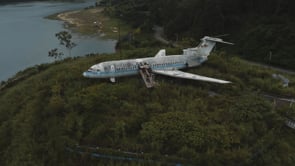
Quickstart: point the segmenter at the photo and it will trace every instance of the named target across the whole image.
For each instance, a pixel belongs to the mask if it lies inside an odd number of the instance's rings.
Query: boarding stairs
[[[286,126],[291,127],[289,128],[295,129],[295,124],[294,120],[290,119],[287,119],[285,122]]]
[[[154,73],[153,75],[152,70],[150,66],[151,65],[149,65],[145,63],[146,64],[139,64],[139,71],[144,81],[147,88],[151,88],[155,86],[156,84],[154,80]]]

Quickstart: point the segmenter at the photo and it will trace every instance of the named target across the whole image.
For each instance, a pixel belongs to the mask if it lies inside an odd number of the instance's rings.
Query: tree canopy
[[[295,79],[294,75],[283,73],[290,81],[290,87],[283,87],[280,81],[271,76],[279,71],[251,65],[237,57],[225,52],[216,52],[209,56],[209,60],[201,66],[187,70],[192,73],[229,80],[233,84],[223,85],[157,76],[158,86],[153,89],[147,89],[139,76],[118,79],[118,84],[111,84],[106,80],[94,80],[81,77],[82,73],[95,63],[112,60],[153,56],[163,45],[152,39],[136,40],[122,44],[122,48],[126,48],[121,53],[107,54],[92,54],[84,57],[68,58],[53,63],[34,66],[18,73],[8,81],[0,84],[0,165],[166,165],[178,163],[185,165],[294,165],[295,148],[294,139],[294,130],[284,126],[286,114],[292,118],[295,105],[277,104],[265,97],[265,94],[295,98],[295,89],[292,83]],[[292,52],[294,5],[293,1],[270,0],[266,6],[262,1],[220,0],[149,0],[111,0],[106,3],[115,16],[120,16],[135,27],[148,31],[154,25],[164,26],[167,37],[174,41],[176,37],[180,40],[193,37],[192,42],[204,35],[213,35],[223,33],[231,33],[239,46],[235,51],[251,58],[265,60],[265,52],[272,51],[272,60],[276,60],[279,65],[292,63],[292,56],[281,57]],[[167,54],[179,53],[179,48],[167,48]],[[131,157],[137,160],[122,160]],[[56,56],[54,49],[51,56]],[[106,158],[96,158],[102,155]]]
[[[291,129],[284,127],[284,116],[290,107],[276,108],[261,95],[261,91],[279,95],[284,94],[295,95],[294,87],[281,88],[281,83],[271,77],[273,71],[257,67],[250,66],[238,58],[229,56],[222,53],[210,56],[210,60],[201,67],[189,70],[189,72],[230,80],[234,83],[230,85],[219,85],[208,83],[162,77],[157,77],[158,87],[151,90],[145,87],[140,77],[120,78],[117,84],[111,84],[106,80],[94,80],[81,77],[81,73],[95,62],[131,57],[142,57],[153,54],[158,49],[150,48],[141,48],[133,50],[124,50],[121,55],[117,54],[109,55],[97,55],[72,59],[66,59],[54,63],[33,67],[19,73],[17,77],[24,75],[22,80],[5,88],[0,91],[0,145],[0,165],[97,165],[102,164],[125,165],[141,165],[138,161],[113,161],[109,159],[101,159],[91,158],[90,152],[115,156],[129,155],[142,161],[144,165],[156,165],[147,161],[159,161],[163,163],[179,163],[196,165],[235,165],[239,164],[248,165],[263,165],[267,164],[282,165],[293,165],[294,161],[291,156],[295,155],[294,133]],[[292,76],[288,76],[290,80],[295,80]],[[80,147],[90,147],[84,150]]]
[[[233,48],[227,50],[240,55],[244,58],[280,66],[286,68],[295,69],[295,62],[293,45],[295,45],[294,34],[295,36],[295,2],[291,0],[270,0],[266,1],[258,0],[252,0],[248,1],[242,0],[153,0],[146,1],[142,0],[124,0],[118,1],[112,0],[111,4],[114,9],[114,14],[119,17],[124,19],[134,26],[150,31],[154,25],[158,25],[164,27],[165,33],[168,38],[173,41],[184,40],[188,38],[193,38],[196,42],[202,37],[206,35],[211,36],[216,36],[224,34],[230,34],[228,38],[237,45]]]

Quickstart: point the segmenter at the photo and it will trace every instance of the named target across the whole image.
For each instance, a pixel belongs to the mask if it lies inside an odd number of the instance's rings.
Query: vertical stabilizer
[[[227,44],[229,44],[233,45],[233,43],[223,41],[222,39],[218,38],[210,37],[206,36],[201,39],[201,43],[197,46],[198,52],[199,50],[201,54],[205,56],[208,56],[213,49],[216,44],[216,42]]]

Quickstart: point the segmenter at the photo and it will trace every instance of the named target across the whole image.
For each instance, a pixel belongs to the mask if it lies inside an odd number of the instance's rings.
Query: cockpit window
[[[97,68],[91,67],[88,71],[90,71],[94,72],[101,71]]]
[[[100,63],[101,64],[97,64],[92,66],[88,69],[88,71],[93,72],[100,72],[104,71],[103,65]]]

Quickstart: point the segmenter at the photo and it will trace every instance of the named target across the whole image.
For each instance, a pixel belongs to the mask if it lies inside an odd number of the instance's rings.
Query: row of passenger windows
[[[175,64],[185,64],[185,62],[167,62],[169,63],[158,64],[154,64],[150,65],[153,67],[164,66]]]
[[[185,64],[185,62],[167,62],[169,63],[157,64],[152,64],[149,66],[154,67],[161,67],[169,65],[178,64]],[[125,67],[116,67],[117,72],[118,71],[125,70],[134,70],[138,69],[138,65],[131,65],[133,66]]]
[[[139,68],[138,67],[134,65],[133,66],[127,67],[118,67],[115,69],[120,71],[121,70],[128,70],[126,69],[131,70]]]

